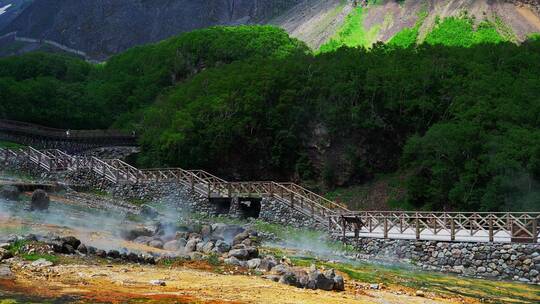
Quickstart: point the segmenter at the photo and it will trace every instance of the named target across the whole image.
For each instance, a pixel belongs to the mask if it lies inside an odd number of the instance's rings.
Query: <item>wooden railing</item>
[[[329,227],[336,235],[340,235],[345,238],[362,236],[388,238],[424,239],[455,241],[516,242],[538,242],[539,232],[538,228],[540,221],[540,212],[516,213],[451,212],[403,212],[381,211],[371,211],[367,212],[352,212],[331,216],[329,220]]]
[[[130,139],[135,136],[116,130],[69,130],[69,136],[66,129],[62,129],[52,128],[34,124],[10,120],[0,119],[0,130],[25,134],[32,135],[55,138],[71,139],[74,140],[81,139],[104,138]]]
[[[205,171],[199,170],[185,170],[180,168],[148,169],[141,170],[118,159],[102,160],[98,158],[73,156],[58,150],[38,150],[30,147],[22,149],[0,149],[0,163],[15,160],[33,163],[42,169],[48,171],[71,170],[69,171],[88,170],[112,183],[176,182],[203,196],[210,197],[272,197],[285,204],[327,226],[332,234],[346,238],[353,237],[372,237],[402,239],[425,239],[455,241],[510,242],[538,242],[540,212],[522,213],[481,213],[423,212],[401,212],[383,211],[353,212],[336,203],[293,183],[278,183],[270,181],[246,182],[228,182]]]

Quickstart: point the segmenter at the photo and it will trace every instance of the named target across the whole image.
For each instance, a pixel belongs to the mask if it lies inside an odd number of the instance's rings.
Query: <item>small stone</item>
[[[425,295],[424,291],[420,290],[417,290],[415,293],[416,296],[419,297],[425,297]]]
[[[162,280],[151,280],[150,283],[151,285],[158,286],[166,286],[166,282]]]
[[[42,258],[31,263],[32,266],[35,267],[41,268],[44,267],[49,267],[53,265],[53,263]]]

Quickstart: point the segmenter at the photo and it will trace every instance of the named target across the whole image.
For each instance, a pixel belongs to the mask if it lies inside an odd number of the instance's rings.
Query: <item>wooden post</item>
[[[342,223],[343,237],[344,242],[346,238],[346,223],[345,218],[346,217],[342,216]]]
[[[273,197],[274,191],[274,185],[272,181],[270,184],[270,191],[269,196],[272,197]]]
[[[294,194],[295,193],[291,192],[290,199],[291,206],[294,207]]]
[[[491,215],[487,215],[489,216],[488,224],[489,222],[489,242],[493,242],[494,240],[493,222],[493,219]]]
[[[190,179],[191,191],[194,191],[194,181],[193,176],[194,175],[190,174]]]
[[[537,243],[538,241],[538,218],[534,218],[531,220],[532,224],[532,234],[533,240],[532,238],[532,243]]]
[[[388,237],[388,220],[386,216],[382,217],[384,218],[384,238],[387,239]]]
[[[416,214],[415,222],[416,230],[416,240],[419,240],[420,238],[420,226],[418,214]]]
[[[451,219],[451,241],[455,241],[456,236],[455,225],[455,221],[454,217],[449,218]]]

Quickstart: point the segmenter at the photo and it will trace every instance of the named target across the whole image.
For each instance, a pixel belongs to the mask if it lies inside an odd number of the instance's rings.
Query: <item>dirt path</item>
[[[15,269],[16,287],[21,292],[26,292],[36,296],[51,297],[79,294],[86,301],[120,303],[132,299],[144,299],[161,303],[256,303],[275,304],[298,303],[314,304],[327,303],[426,303],[453,303],[447,300],[439,299],[433,300],[415,296],[394,294],[388,291],[355,291],[352,285],[347,285],[347,291],[341,293],[300,289],[269,281],[256,276],[236,275],[226,275],[182,267],[169,269],[161,267],[130,265],[100,265],[96,266],[80,265],[69,265],[65,266],[57,266],[41,270]],[[164,280],[167,286],[154,286],[148,283],[152,280]],[[11,288],[5,280],[0,288]]]

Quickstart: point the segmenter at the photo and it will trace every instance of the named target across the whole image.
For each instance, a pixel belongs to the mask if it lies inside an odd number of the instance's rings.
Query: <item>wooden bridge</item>
[[[33,124],[10,120],[4,120],[0,119],[0,140],[4,140],[44,149],[55,148],[71,152],[77,152],[93,148],[110,146],[114,145],[123,146],[133,146],[137,145],[137,139],[135,135],[113,130],[71,130],[51,128]]]
[[[293,183],[281,183],[269,181],[251,182],[228,182],[203,170],[187,170],[179,168],[139,169],[118,159],[100,159],[95,157],[73,156],[57,149],[39,150],[30,147],[21,149],[0,149],[0,162],[6,164],[12,161],[28,162],[48,172],[88,170],[114,184],[123,183],[140,184],[152,182],[173,182],[181,184],[202,196],[211,198],[254,197],[271,197],[315,220],[329,229],[330,233],[337,237],[348,238],[370,237],[374,238],[486,242],[538,242],[539,235],[538,226],[540,219],[540,212],[524,213],[492,213],[412,212],[386,212],[376,211],[354,212],[313,192]]]

